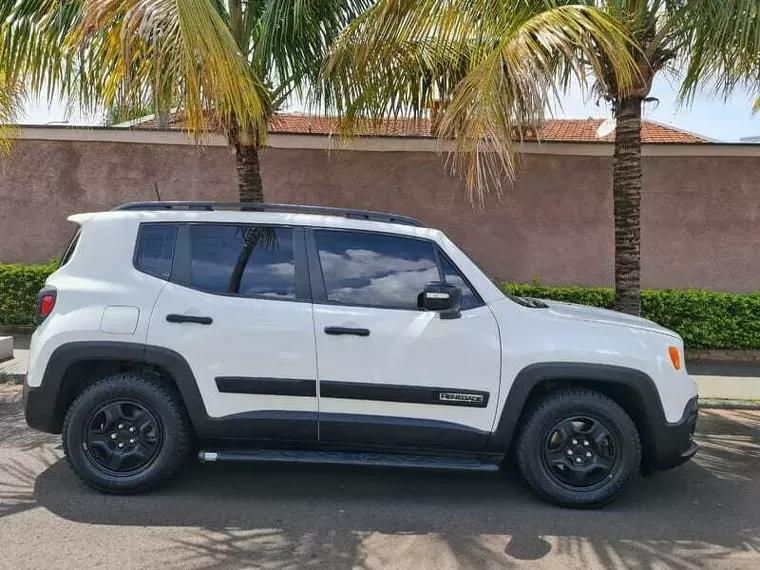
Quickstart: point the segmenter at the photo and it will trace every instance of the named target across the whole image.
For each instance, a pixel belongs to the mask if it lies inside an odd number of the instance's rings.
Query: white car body
[[[330,215],[269,211],[138,209],[76,215],[68,218],[80,227],[80,235],[62,267],[49,277],[46,286],[58,292],[53,312],[40,323],[32,338],[26,392],[44,391],[55,354],[70,346],[91,346],[98,355],[107,347],[124,346],[159,369],[162,363],[149,355],[179,356],[190,369],[195,388],[179,385],[199,436],[224,437],[227,427],[255,418],[267,440],[290,421],[297,426],[282,439],[310,438],[318,442],[378,445],[372,429],[400,447],[457,449],[460,436],[463,448],[503,450],[508,446],[531,391],[540,382],[613,382],[620,372],[619,400],[637,396],[630,412],[641,428],[660,435],[684,422],[698,393],[683,364],[683,340],[675,333],[646,320],[599,309],[549,301],[541,308],[509,298],[442,232],[427,227]],[[253,298],[204,292],[140,270],[134,264],[139,229],[146,224],[201,224],[275,225],[310,232],[315,229],[348,230],[413,238],[430,242],[446,255],[483,302],[446,320],[435,312],[305,301]],[[649,451],[654,467],[672,467],[694,454],[684,449],[683,430],[677,443]],[[32,395],[26,408],[29,425],[48,431],[60,431],[61,410],[36,411]],[[368,336],[324,334],[329,326],[368,330]],[[167,321],[167,315],[208,318],[214,326]],[[669,352],[675,347],[682,365],[677,370]],[[256,379],[259,383],[251,390],[245,379]],[[94,355],[98,362],[117,357]],[[65,382],[63,369],[58,371],[58,383]],[[315,269],[309,260],[313,288]],[[194,392],[194,403],[188,402],[188,391]],[[648,441],[668,438],[653,435]]]

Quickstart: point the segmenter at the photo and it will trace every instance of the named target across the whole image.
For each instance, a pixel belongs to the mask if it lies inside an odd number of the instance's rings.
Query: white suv
[[[202,461],[319,462],[489,471],[514,458],[528,483],[543,498],[563,506],[595,506],[616,498],[637,474],[677,466],[696,454],[692,438],[697,416],[696,387],[684,368],[681,337],[647,320],[599,309],[507,296],[444,234],[403,216],[342,209],[284,205],[159,202],[123,205],[115,211],[71,216],[80,229],[60,265],[41,292],[25,390],[25,414],[30,427],[63,435],[63,447],[73,470],[89,485],[106,492],[138,492],[173,476],[194,447]]]

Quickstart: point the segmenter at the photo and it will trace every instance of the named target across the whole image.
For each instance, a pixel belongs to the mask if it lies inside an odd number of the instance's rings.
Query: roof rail
[[[393,214],[364,210],[322,206],[278,204],[255,202],[246,203],[232,202],[188,201],[147,201],[130,203],[119,206],[113,210],[128,211],[175,210],[200,211],[231,210],[266,212],[298,213],[346,217],[346,218],[400,224],[421,227],[425,224],[414,218]]]

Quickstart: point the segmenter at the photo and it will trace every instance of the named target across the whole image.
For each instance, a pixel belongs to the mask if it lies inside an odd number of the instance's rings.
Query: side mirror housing
[[[440,314],[441,319],[455,319],[461,317],[461,304],[462,294],[460,289],[453,285],[441,282],[431,282],[426,284],[424,291],[420,294],[419,303],[420,307],[428,311],[434,311]]]

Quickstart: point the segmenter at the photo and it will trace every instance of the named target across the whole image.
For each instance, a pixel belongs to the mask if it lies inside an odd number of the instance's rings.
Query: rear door
[[[306,267],[303,231],[298,228],[244,224],[194,223],[179,225],[171,275],[153,310],[148,336],[148,345],[168,348],[186,358],[195,377],[207,414],[219,428],[219,433],[254,439],[278,439],[314,441],[317,437],[316,361],[311,304]],[[156,232],[160,225],[144,225],[140,232]]]
[[[498,397],[500,370],[500,340],[495,318],[453,264],[433,242],[404,236],[360,231],[314,229],[308,241],[314,303],[314,327],[317,345],[320,409],[320,441],[327,443],[475,450],[484,448],[493,423]],[[418,309],[418,296],[430,281],[447,281],[463,290],[462,318],[442,321],[439,314]]]

